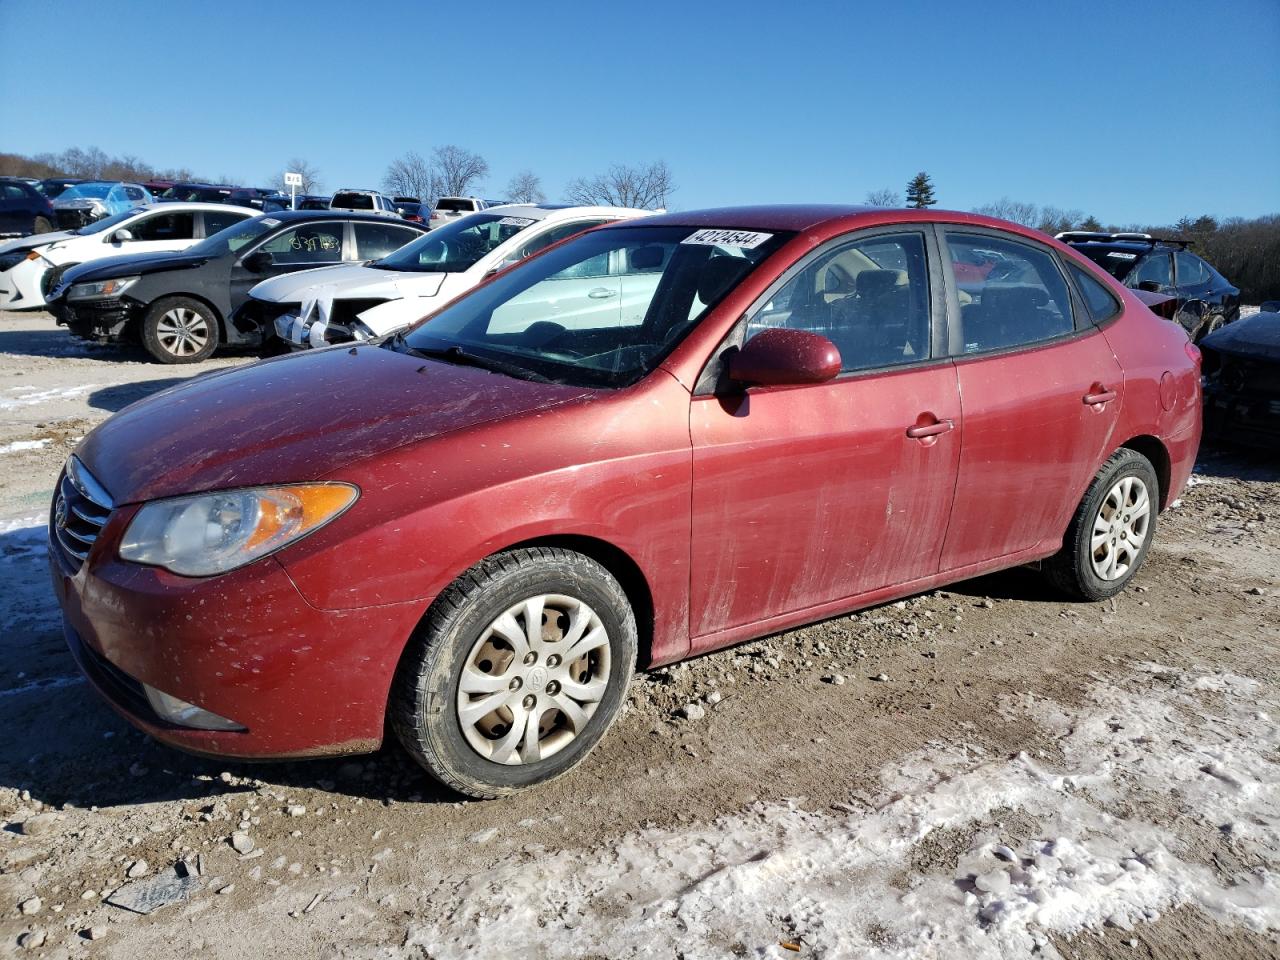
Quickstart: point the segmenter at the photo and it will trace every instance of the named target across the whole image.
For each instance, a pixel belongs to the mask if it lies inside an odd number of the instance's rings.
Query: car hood
[[[1257,313],[1230,323],[1204,338],[1200,345],[1224,354],[1280,361],[1280,313]]]
[[[349,348],[344,345],[279,358],[198,377],[133,404],[95,428],[78,447],[77,455],[119,504],[238,486],[317,480],[358,459],[485,422],[545,409],[593,393],[585,388],[525,381],[473,367],[456,366],[376,347]]]
[[[274,302],[301,302],[316,295],[320,287],[335,299],[357,298],[390,299],[405,297],[435,296],[447,274],[383,270],[359,264],[350,264],[323,268],[278,276],[264,281],[253,288],[251,294],[254,298]]]
[[[72,238],[76,235],[71,231],[57,231],[32,235],[0,242],[0,254],[29,250],[64,240]]]
[[[171,252],[157,252],[153,253],[123,255],[97,260],[70,269],[63,276],[64,283],[88,282],[135,275],[144,275],[169,270],[195,268],[207,263],[211,258]]]

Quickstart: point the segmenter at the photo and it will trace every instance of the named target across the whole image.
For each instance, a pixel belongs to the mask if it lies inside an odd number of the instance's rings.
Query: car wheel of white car
[[[142,339],[144,347],[153,357],[163,363],[174,364],[194,363],[208,358],[218,346],[220,329],[218,318],[206,304],[190,298],[176,297],[156,301],[148,310],[142,324]]]
[[[436,779],[459,792],[479,798],[494,798],[561,776],[582,761],[618,715],[635,665],[637,638],[633,613],[621,585],[602,565],[584,555],[558,548],[529,548],[491,556],[458,579],[438,597],[400,663],[389,708],[391,723],[405,747]]]
[[[1045,562],[1045,572],[1052,583],[1069,596],[1085,600],[1107,599],[1121,592],[1136,573],[1148,554],[1156,527],[1159,499],[1159,485],[1155,470],[1148,459],[1131,449],[1121,448],[1104,464],[1087,491],[1069,527],[1062,550]]]

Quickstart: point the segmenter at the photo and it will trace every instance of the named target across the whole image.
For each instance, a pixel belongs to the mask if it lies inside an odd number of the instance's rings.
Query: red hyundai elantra
[[[202,377],[136,404],[96,428],[68,462],[52,507],[50,558],[71,649],[94,686],[133,723],[163,741],[193,751],[239,757],[298,757],[374,750],[388,721],[410,752],[439,780],[471,796],[498,796],[560,775],[582,760],[616,717],[637,663],[653,666],[989,571],[1037,561],[1065,594],[1096,601],[1121,591],[1148,554],[1159,515],[1187,482],[1201,428],[1198,354],[1185,335],[1072,249],[1024,227],[961,213],[825,207],[763,207],[672,214],[597,228],[498,275],[393,341],[308,352]]]

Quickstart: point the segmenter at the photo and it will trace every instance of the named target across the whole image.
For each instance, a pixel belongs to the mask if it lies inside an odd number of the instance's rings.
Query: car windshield
[[[77,229],[75,233],[82,236],[95,234],[109,230],[126,220],[136,217],[140,211],[134,207],[109,216]]]
[[[1072,245],[1074,249],[1096,263],[1118,280],[1123,281],[1142,254],[1133,250],[1119,249],[1115,247],[1092,244]]]
[[[755,233],[676,226],[613,227],[581,235],[495,278],[392,341],[387,347],[452,362],[473,364],[528,378],[585,386],[620,387],[633,383],[652,371],[705,315],[747,277],[757,265],[790,237],[788,233]]]
[[[335,195],[332,200],[331,207],[338,208],[360,210],[371,210],[375,208],[374,197],[369,194],[353,192],[342,192]]]
[[[107,197],[110,192],[118,186],[118,184],[106,182],[81,183],[70,187],[60,195],[58,199],[101,199]]]
[[[468,269],[504,242],[538,221],[533,218],[492,214],[474,214],[454,221],[431,232],[380,260],[373,262],[371,266],[381,269],[436,273],[462,272]]]
[[[189,248],[187,252],[195,256],[208,257],[217,257],[236,252],[281,224],[281,220],[267,216],[262,216],[249,219],[232,225],[212,235],[200,243]]]

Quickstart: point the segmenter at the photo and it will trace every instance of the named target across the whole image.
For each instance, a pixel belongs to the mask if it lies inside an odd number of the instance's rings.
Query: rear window
[[[436,202],[435,209],[450,212],[472,212],[478,210],[478,205],[476,201],[463,198],[441,198]]]
[[[1117,279],[1123,281],[1142,254],[1138,251],[1094,244],[1073,245],[1073,249],[1096,263]]]
[[[369,194],[349,192],[344,192],[334,195],[330,207],[335,208],[361,210],[371,210],[375,209],[373,197]]]

